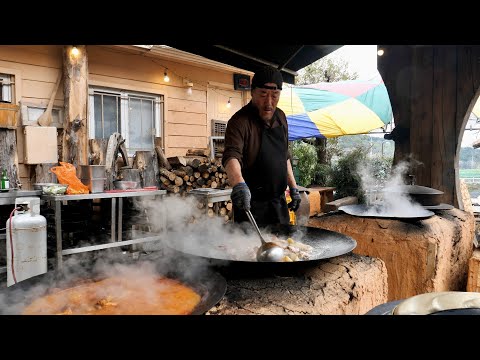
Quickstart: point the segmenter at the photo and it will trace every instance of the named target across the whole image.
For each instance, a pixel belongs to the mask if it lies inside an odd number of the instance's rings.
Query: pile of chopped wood
[[[210,159],[207,155],[205,150],[188,150],[186,156],[178,156],[166,158],[160,153],[161,149],[156,148],[160,163],[159,171],[160,187],[170,193],[179,194],[183,194],[197,188],[204,188],[223,189],[230,188],[225,170],[221,163],[221,159]]]

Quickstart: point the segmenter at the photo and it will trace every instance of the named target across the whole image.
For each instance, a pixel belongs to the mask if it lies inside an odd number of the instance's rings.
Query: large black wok
[[[213,236],[203,236],[199,233],[192,237],[174,238],[169,239],[167,245],[171,248],[182,253],[208,259],[248,264],[259,263],[256,258],[256,249],[260,246],[260,242],[250,223],[244,223],[232,226],[229,234],[223,234],[217,237]],[[353,238],[343,234],[325,229],[301,226],[281,225],[276,225],[261,229],[262,234],[267,241],[271,240],[273,234],[280,239],[285,240],[290,237],[299,242],[312,246],[313,250],[310,252],[308,260],[301,260],[294,263],[302,263],[335,257],[341,255],[348,253],[356,247],[357,243]],[[293,263],[275,263],[284,265]]]
[[[44,274],[33,277],[6,288],[0,289],[0,314],[21,314],[24,307],[37,298],[45,295],[56,289],[65,289],[76,285],[86,280],[100,280],[105,277],[104,272],[100,268],[94,267],[93,263],[85,266],[73,268],[65,267],[63,271],[50,271]],[[155,272],[168,278],[178,280],[196,291],[201,297],[200,302],[193,311],[191,315],[198,315],[203,314],[221,300],[226,291],[226,279],[216,272],[204,267],[196,269],[192,268],[187,272],[178,270],[169,265],[165,266],[159,259],[153,263],[155,267]],[[122,260],[118,263],[140,266],[140,262],[131,260]]]

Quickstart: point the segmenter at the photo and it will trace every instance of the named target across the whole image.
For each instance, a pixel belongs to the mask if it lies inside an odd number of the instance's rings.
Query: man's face
[[[260,117],[266,122],[271,120],[276,109],[280,96],[281,90],[272,90],[261,88],[256,88],[252,90],[252,104],[258,109]],[[276,83],[268,83],[264,85],[276,87]]]

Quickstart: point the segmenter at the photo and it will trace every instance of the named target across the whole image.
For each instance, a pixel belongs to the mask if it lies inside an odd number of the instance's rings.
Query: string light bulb
[[[192,94],[192,86],[188,86],[187,90],[187,94],[190,95]]]
[[[231,98],[229,98],[227,104],[226,103],[227,108],[230,108],[231,106]]]
[[[79,51],[77,47],[76,46],[72,46],[74,47],[71,50],[71,55],[75,58],[77,58],[79,54]]]
[[[165,82],[169,82],[170,80],[170,79],[167,73],[167,69],[165,69],[164,74],[164,80]]]
[[[377,54],[379,56],[383,56],[384,54],[384,50],[382,49],[378,49]]]

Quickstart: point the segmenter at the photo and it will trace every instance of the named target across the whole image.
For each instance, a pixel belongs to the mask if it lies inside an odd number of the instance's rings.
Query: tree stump
[[[379,259],[352,254],[319,261],[310,266],[305,267],[299,272],[288,276],[264,277],[252,279],[233,279],[227,280],[227,292],[221,301],[206,313],[209,315],[324,315],[339,315],[344,314],[355,315],[364,314],[374,307],[386,302],[388,289],[385,263]]]

